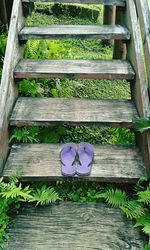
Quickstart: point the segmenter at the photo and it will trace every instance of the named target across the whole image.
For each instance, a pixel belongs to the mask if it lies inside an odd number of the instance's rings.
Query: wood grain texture
[[[127,57],[131,62],[134,68],[136,73],[135,84],[131,84],[132,95],[132,99],[134,100],[137,110],[139,114],[140,118],[145,118],[150,117],[150,102],[148,92],[148,85],[146,80],[146,76],[144,66],[143,53],[141,47],[141,43],[140,45],[141,38],[139,34],[139,24],[137,16],[136,8],[134,0],[129,0],[131,1],[127,1],[126,21],[126,25],[127,25],[131,33],[131,40],[129,44],[128,45],[128,50]],[[139,147],[140,147],[142,152],[144,161],[148,172],[150,177],[150,142],[149,144],[150,138],[150,133],[149,131],[138,138],[137,139]]]
[[[16,217],[11,222],[8,229],[8,233],[10,237],[7,245],[3,250],[42,250],[40,249],[47,250],[79,250],[83,249],[96,250],[127,250],[129,249],[142,250],[146,242],[146,238],[139,229],[133,227],[133,225],[130,219],[126,219],[119,209],[109,207],[102,203],[74,203],[69,202],[65,203],[56,203],[46,207],[37,207],[25,206]]]
[[[113,59],[126,59],[126,53],[127,55],[126,46],[126,41],[124,40],[116,40],[114,41],[113,54]],[[124,25],[124,22],[123,17],[126,10],[125,8],[122,8],[118,6],[116,6],[116,16],[115,25],[120,24]]]
[[[20,173],[22,181],[44,181],[55,180],[63,178],[66,178],[61,175],[60,152],[63,145],[47,144],[19,144],[13,146],[7,161],[4,169],[3,176],[6,180],[10,176],[14,175],[16,172]],[[89,177],[78,177],[81,178],[95,181],[108,182],[131,182],[129,183],[135,182],[141,177],[146,177],[147,175],[142,159],[138,150],[134,147],[130,147],[103,145],[94,145],[94,162],[92,167],[92,171]]]
[[[136,11],[136,7],[134,1],[135,0],[129,0],[131,1],[127,1],[126,22],[127,27],[129,27],[131,34],[131,39],[129,44],[128,42],[128,48],[127,57],[131,62],[133,66],[136,73],[135,84],[131,85],[132,91],[132,96],[135,103],[140,116],[141,117],[150,117],[150,106],[148,94],[148,87],[146,83],[146,76],[144,68],[144,63],[140,40],[138,21]]]
[[[103,16],[103,24],[106,25],[115,25],[116,13],[116,6],[110,6],[106,5],[105,7],[104,5]],[[103,40],[102,42],[103,46],[109,46],[113,45],[113,41],[111,40]]]
[[[115,5],[124,7],[126,3],[126,0],[22,0],[23,3],[36,2],[51,2],[58,3],[56,2],[61,3],[73,3],[88,4],[96,4],[111,5]]]
[[[46,26],[34,27],[32,26],[24,27],[21,31],[19,35],[19,40],[23,40],[36,39],[36,40],[41,39],[58,39],[62,38],[64,39],[68,38],[89,39],[120,39],[129,40],[130,38],[130,33],[127,28],[120,25],[52,25],[50,26]]]
[[[14,2],[10,24],[8,36],[7,43],[6,51],[4,61],[2,77],[0,87],[0,175],[8,152],[8,117],[11,111],[17,96],[17,86],[16,86],[13,78],[13,74],[14,68],[16,64],[22,55],[23,53],[19,46],[18,39],[18,33],[22,28],[24,23],[24,19],[22,13],[22,6],[20,1],[18,0],[14,0]]]
[[[72,79],[77,78],[81,78],[104,79],[125,79],[130,80],[134,79],[134,72],[129,62],[120,60],[39,60],[34,60],[24,59],[19,62],[15,69],[14,74],[15,78],[40,78],[44,77],[61,78],[67,77]]]
[[[141,32],[143,44],[144,50],[145,61],[147,72],[148,79],[149,85],[149,96],[150,94],[150,68],[149,64],[150,56],[150,14],[149,10],[148,1],[146,0],[141,0],[143,1],[136,0],[136,6],[138,11],[138,15],[140,23]]]
[[[19,126],[28,125],[53,125],[62,124],[79,125],[88,124],[112,126],[133,127],[132,121],[138,117],[136,110],[133,103],[128,100],[121,101],[117,100],[94,100],[84,99],[52,98],[42,98],[20,97],[17,101],[12,114],[10,118],[10,125],[15,125]]]

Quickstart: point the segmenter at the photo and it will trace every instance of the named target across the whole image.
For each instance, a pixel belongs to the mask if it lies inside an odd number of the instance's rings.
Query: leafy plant
[[[42,97],[43,95],[44,90],[41,86],[41,83],[37,82],[37,81],[29,79],[24,79],[20,82],[19,87],[19,91],[21,94],[22,95],[34,97]]]
[[[120,207],[125,205],[127,201],[127,197],[125,192],[116,188],[117,189],[115,189],[111,187],[110,187],[105,190],[105,191],[98,194],[97,193],[97,198],[101,199],[105,199],[108,204],[114,207]]]
[[[61,55],[65,53],[67,53],[66,52],[63,47],[61,43],[62,42],[57,41],[45,40],[32,40],[27,42],[25,53],[25,58],[36,59],[48,59],[53,58],[57,59],[61,58]]]
[[[30,200],[32,201],[36,201],[37,203],[37,205],[48,205],[48,204],[56,201],[57,200],[61,200],[58,195],[56,191],[55,192],[54,188],[46,187],[48,186],[44,185],[40,188],[36,187],[34,191],[32,193],[33,199]]]
[[[47,187],[46,185],[42,185],[38,188],[39,187],[24,186],[19,182],[17,177],[12,177],[7,183],[3,181],[3,178],[0,179],[0,247],[4,247],[3,246],[6,240],[8,240],[8,236],[6,231],[8,223],[9,223],[9,213],[13,205],[17,210],[20,206],[22,201],[23,202],[36,202],[36,205],[46,205],[50,203],[57,201],[55,200],[60,200],[59,196],[54,189],[55,188]]]
[[[135,124],[135,129],[140,132],[143,133],[145,131],[149,130],[150,128],[150,118],[146,118],[148,119],[140,119],[136,120],[134,124]]]
[[[145,245],[144,250],[150,250],[150,244],[146,244],[148,245]]]
[[[0,63],[4,62],[3,61],[5,51],[7,39],[6,35],[2,34],[1,36],[0,34]]]
[[[39,128],[34,126],[29,126],[31,127],[27,127],[15,128],[12,132],[12,134],[10,138],[10,142],[14,142],[14,141],[26,143],[38,142],[39,140]]]

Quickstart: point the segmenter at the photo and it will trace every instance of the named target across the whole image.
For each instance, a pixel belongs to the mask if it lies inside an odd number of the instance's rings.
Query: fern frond
[[[127,218],[137,218],[141,216],[145,213],[145,209],[139,202],[135,200],[130,200],[132,201],[126,201],[128,202],[124,203],[124,205],[120,207],[122,211],[126,214]]]
[[[26,143],[38,142],[39,129],[38,127],[30,126],[31,127],[16,128],[14,129],[12,134],[10,138],[10,142],[14,141]]]
[[[32,201],[36,201],[37,203],[37,205],[48,205],[48,204],[56,201],[57,200],[61,200],[58,195],[56,191],[55,192],[54,188],[46,187],[48,186],[44,185],[40,188],[36,188],[35,192],[34,190],[32,194],[33,198]]]
[[[142,231],[149,236],[150,236],[150,222],[149,223],[145,223],[147,224],[143,227]]]
[[[149,204],[150,202],[150,187],[149,185],[145,191],[139,191],[138,194],[138,200],[139,202],[143,202],[145,204]]]
[[[144,246],[144,250],[150,250],[150,244],[148,244]]]
[[[16,187],[16,184],[12,182],[9,183],[4,185],[3,184],[3,189],[0,194],[1,196],[2,197],[8,200],[10,199],[14,200],[13,199],[20,201],[28,201],[33,197],[30,195],[31,191],[29,187],[30,186],[28,186],[24,188],[22,188],[21,182],[18,187],[17,185]]]
[[[147,130],[150,129],[150,119],[148,118],[143,118],[145,119],[140,119],[136,120],[134,124],[135,124],[135,129],[140,132],[142,133]]]
[[[136,219],[136,225],[135,223],[134,227],[142,227],[148,223],[150,223],[150,214],[147,212],[145,212],[145,214]]]
[[[106,199],[106,202],[110,205],[114,207],[118,207],[122,206],[126,203],[127,197],[125,192],[121,190],[117,189],[114,189],[111,187],[109,188],[104,192],[100,193],[97,196],[96,194],[96,198],[100,198],[101,200],[101,198]]]

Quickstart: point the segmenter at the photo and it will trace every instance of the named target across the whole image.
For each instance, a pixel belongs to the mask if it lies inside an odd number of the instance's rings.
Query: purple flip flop
[[[80,165],[78,167],[77,165],[76,173],[80,176],[86,176],[90,174],[91,173],[93,158],[94,160],[94,150],[93,146],[89,143],[85,142],[82,142],[79,144],[78,153]]]
[[[75,175],[76,171],[76,167],[75,167],[74,163],[76,159],[77,152],[77,148],[76,144],[72,143],[67,143],[69,144],[64,145],[62,149],[61,150],[60,154],[61,164],[62,162],[61,167],[62,175],[67,176],[71,176]]]

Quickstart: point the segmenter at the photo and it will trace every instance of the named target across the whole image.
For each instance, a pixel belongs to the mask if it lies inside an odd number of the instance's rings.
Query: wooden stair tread
[[[10,117],[10,125],[22,126],[31,125],[55,125],[60,124],[81,125],[85,124],[90,125],[101,125],[123,127],[133,127],[133,120],[139,117],[135,107],[132,101],[128,100],[100,100],[78,99],[60,98],[40,98],[24,97],[20,97],[17,101],[12,113]]]
[[[19,40],[23,40],[34,39],[38,40],[39,39],[57,39],[64,38],[62,39],[69,38],[78,38],[83,39],[87,38],[96,39],[122,39],[126,40],[130,39],[130,33],[128,29],[127,28],[120,25],[52,25],[50,26],[40,26],[34,27],[30,26],[24,27],[21,31],[19,35]]]
[[[44,77],[61,78],[67,77],[72,79],[75,78],[110,79],[124,79],[131,80],[135,78],[135,74],[131,65],[128,61],[122,60],[62,60],[45,60],[37,59],[39,60],[22,59],[18,64],[15,69],[14,74],[15,78],[40,78]]]
[[[61,3],[74,3],[89,4],[100,4],[114,6],[112,5],[120,6],[124,7],[126,3],[126,0],[22,0],[23,3],[36,2],[46,2]]]
[[[62,145],[56,144],[17,144],[13,145],[6,163],[3,173],[3,177],[6,179],[11,176],[15,174],[16,172],[20,173],[22,182],[23,181],[37,180],[42,181],[51,180],[55,180],[63,178],[61,174],[60,161],[60,156],[59,156]],[[135,182],[141,177],[147,177],[146,171],[143,163],[142,158],[137,148],[133,147],[118,146],[104,145],[94,145],[94,162],[92,167],[92,171],[90,176],[83,178],[90,180],[95,180],[107,182]]]
[[[104,250],[129,249],[134,249],[139,250],[144,249],[144,244],[148,243],[146,238],[139,228],[134,228],[131,220],[126,218],[119,209],[111,208],[100,202],[98,203],[81,203],[61,202],[59,203],[53,203],[52,205],[44,207],[42,206],[37,207],[26,205],[23,208],[15,218],[11,220],[11,222],[8,227],[9,240],[7,245],[3,250],[42,250],[40,249],[47,250],[51,249],[54,250],[76,250],[87,249],[91,250],[98,249]]]

